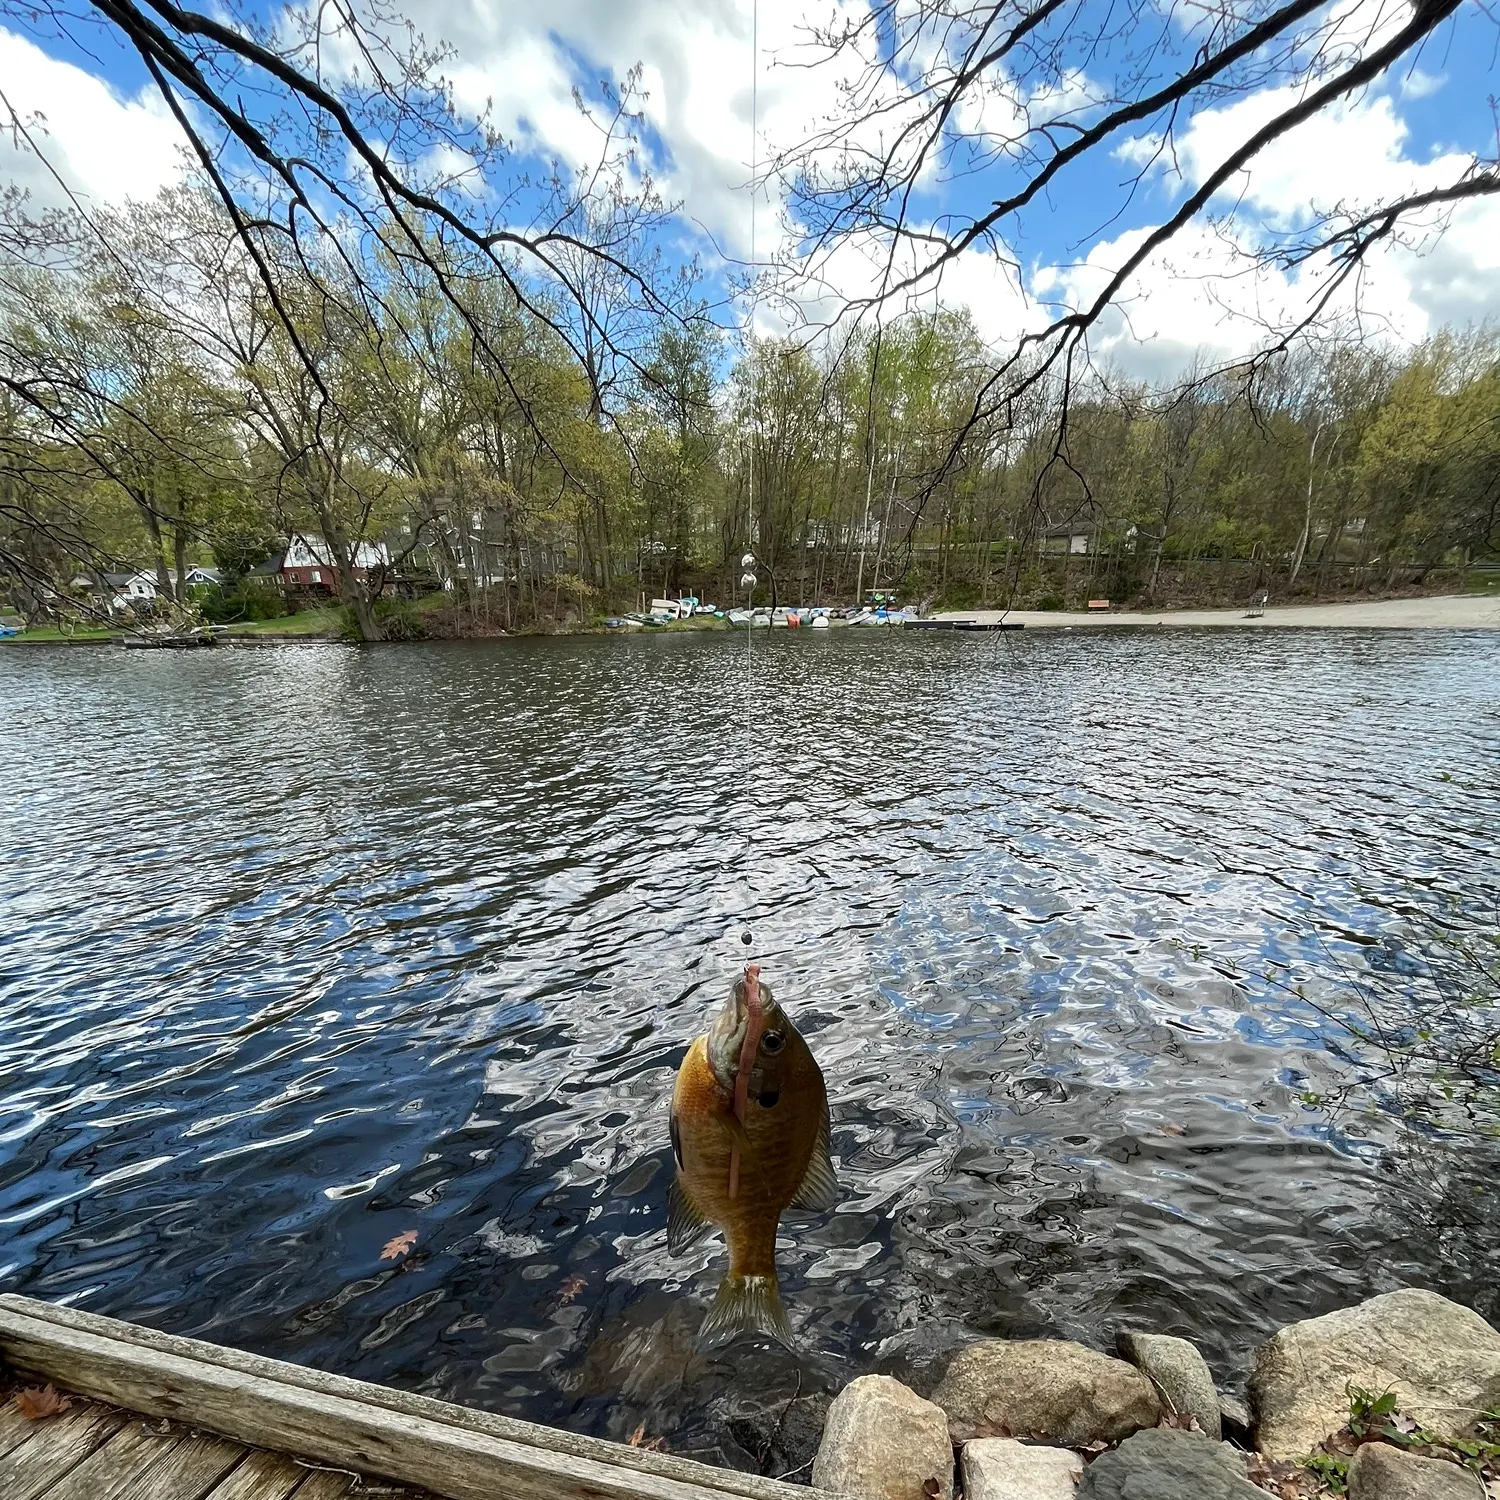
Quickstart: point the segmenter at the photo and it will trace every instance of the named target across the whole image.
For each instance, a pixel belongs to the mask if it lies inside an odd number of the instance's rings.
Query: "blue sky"
[[[598,79],[643,64],[651,147],[663,188],[685,210],[670,239],[674,251],[695,250],[713,270],[719,245],[738,257],[748,254],[751,44],[749,0],[556,0],[545,6],[522,0],[412,1],[411,18],[429,36],[445,35],[458,49],[451,71],[460,104],[477,109],[491,99],[496,123],[520,147],[519,166],[553,157],[581,165],[594,148],[570,96],[574,85],[593,95]],[[1452,175],[1465,155],[1496,152],[1491,110],[1500,28],[1470,2],[1397,73],[1340,112],[1269,152],[1252,170],[1230,231],[1243,250],[1273,229],[1343,200],[1362,202]],[[1007,228],[1007,250],[1022,262],[1028,298],[990,258],[973,251],[947,274],[936,298],[970,306],[985,335],[999,346],[1046,316],[1046,304],[1070,305],[1089,296],[1120,258],[1242,134],[1245,120],[1268,105],[1265,92],[1231,105],[1208,105],[1176,129],[1182,176],[1157,168],[1128,201],[1123,185],[1136,167],[1119,155],[1095,154],[1068,172],[1048,197]],[[47,115],[47,152],[75,189],[96,199],[146,195],[178,174],[174,131],[138,64],[102,28],[73,39],[39,33],[0,37],[0,86],[19,112]],[[1307,293],[1306,279],[1247,274],[1223,235],[1188,234],[1144,272],[1095,341],[1103,356],[1150,375],[1185,361],[1199,345],[1215,353],[1246,347]],[[1392,338],[1416,338],[1440,325],[1500,315],[1500,219],[1487,204],[1463,210],[1443,242],[1385,253],[1364,285],[1369,326]],[[834,103],[840,67],[805,68],[804,24],[829,13],[831,0],[781,4],[763,0],[759,9],[762,149],[792,142]],[[993,198],[1006,178],[995,171],[934,184],[916,205],[923,216],[975,211]],[[1397,23],[1406,10],[1395,0],[1341,0],[1340,15],[1353,33]],[[829,266],[835,294],[869,287],[869,259],[850,249]],[[1130,42],[1089,57],[1081,88],[1108,81]],[[11,154],[8,171],[43,199],[57,194],[37,164]],[[773,196],[760,205],[761,248],[772,242],[780,205]],[[863,0],[835,0],[843,14],[859,14]],[[774,330],[778,316],[764,309],[760,326]]]

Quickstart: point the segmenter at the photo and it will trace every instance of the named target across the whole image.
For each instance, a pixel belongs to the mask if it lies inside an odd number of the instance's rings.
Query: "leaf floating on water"
[[[560,1286],[557,1303],[559,1307],[567,1305],[577,1298],[587,1286],[587,1280],[583,1275],[576,1274],[567,1278]]]
[[[44,1387],[21,1389],[16,1396],[17,1409],[26,1420],[35,1421],[63,1413],[71,1407],[71,1398],[60,1393],[50,1383]]]
[[[1181,1137],[1186,1134],[1186,1128],[1182,1126],[1170,1122],[1168,1123],[1163,1123],[1160,1127],[1161,1132],[1168,1135]]]
[[[663,1437],[659,1436],[648,1439],[645,1436],[645,1426],[642,1422],[627,1439],[628,1445],[648,1451],[662,1451],[665,1441]]]
[[[409,1252],[416,1243],[418,1232],[415,1228],[394,1237],[385,1244],[380,1255],[381,1260],[397,1260]]]

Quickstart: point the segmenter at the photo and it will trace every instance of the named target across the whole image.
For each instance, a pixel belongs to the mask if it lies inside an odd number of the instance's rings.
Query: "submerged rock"
[[[1378,1393],[1393,1390],[1401,1413],[1444,1437],[1465,1434],[1485,1411],[1500,1404],[1500,1335],[1475,1313],[1432,1292],[1408,1289],[1375,1297],[1359,1305],[1285,1327],[1258,1350],[1251,1385],[1258,1447],[1273,1459],[1288,1459],[1306,1455],[1345,1425],[1350,1414],[1349,1385]]]
[[[1221,1421],[1221,1436],[1231,1438],[1240,1443],[1248,1443],[1251,1436],[1253,1426],[1249,1411],[1245,1404],[1237,1398],[1221,1393],[1218,1397]]]
[[[1366,1443],[1358,1449],[1350,1465],[1348,1479],[1348,1500],[1485,1500],[1485,1487],[1477,1477],[1454,1463],[1408,1454],[1383,1443]]]
[[[1155,1429],[1136,1433],[1115,1450],[1103,1454],[1090,1464],[1078,1492],[1078,1500],[1266,1500],[1266,1492],[1247,1480],[1243,1461],[1234,1449],[1201,1433],[1172,1429]]]
[[[856,1378],[832,1401],[813,1469],[813,1486],[864,1500],[952,1500],[954,1463],[947,1422],[943,1411],[889,1376],[872,1375]]]
[[[1149,1380],[1131,1365],[1065,1340],[1004,1341],[992,1340],[969,1346],[956,1356],[933,1396],[946,1413],[955,1444],[982,1437],[1005,1436],[1048,1438],[1065,1446],[1082,1446],[1095,1441],[1113,1442],[1157,1421],[1162,1410]]]
[[[730,1454],[736,1467],[744,1467],[771,1478],[805,1473],[817,1453],[830,1405],[830,1397],[822,1392],[799,1393],[792,1398],[737,1391],[724,1394],[709,1405],[707,1413],[713,1428],[733,1447]]]
[[[1014,1439],[990,1438],[971,1441],[964,1446],[961,1457],[963,1500],[1073,1500],[1084,1469],[1082,1456],[1065,1448],[1026,1445]]]
[[[1212,1376],[1200,1351],[1189,1341],[1178,1337],[1146,1333],[1126,1332],[1119,1335],[1118,1346],[1121,1354],[1148,1376],[1175,1413],[1192,1416],[1204,1432],[1217,1441],[1222,1436],[1220,1402]]]

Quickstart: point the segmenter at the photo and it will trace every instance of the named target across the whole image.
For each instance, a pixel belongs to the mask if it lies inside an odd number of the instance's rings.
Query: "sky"
[[[863,0],[698,0],[412,0],[403,8],[420,30],[454,46],[448,71],[460,109],[488,110],[524,168],[552,159],[580,166],[592,160],[598,138],[574,100],[640,66],[647,127],[642,150],[665,197],[680,206],[666,233],[669,254],[699,256],[711,288],[727,285],[726,263],[751,258],[750,160],[796,142],[836,105],[847,66],[816,64],[807,28],[836,14],[858,18]],[[1243,252],[1316,210],[1452,179],[1472,152],[1495,155],[1494,92],[1500,28],[1471,0],[1416,55],[1376,86],[1268,148],[1216,207],[1223,222],[1191,229],[1148,264],[1095,332],[1092,352],[1135,376],[1166,379],[1196,357],[1218,359],[1245,352],[1306,299],[1310,275],[1250,266]],[[1130,187],[1156,143],[1146,134],[1091,156],[1007,230],[1000,256],[976,249],[959,258],[928,301],[969,308],[980,330],[997,348],[1096,291],[1123,257],[1285,97],[1269,87],[1199,110],[1177,124],[1175,150]],[[52,168],[85,200],[148,198],[184,171],[177,128],[131,58],[101,29],[70,38],[0,29],[0,89],[14,112],[33,121]],[[1438,329],[1500,316],[1500,205],[1491,200],[1460,208],[1443,237],[1376,254],[1358,287],[1361,327],[1377,337],[1410,342]],[[928,174],[914,211],[926,220],[982,210],[1007,184],[1003,168],[952,177]],[[1331,0],[1330,13],[1351,37],[1379,33],[1405,17],[1405,0]],[[57,202],[61,191],[46,165],[4,140],[5,172],[41,202]],[[870,258],[851,246],[829,264],[834,294],[857,293],[869,286]],[[763,255],[784,242],[779,195],[769,189],[757,205],[757,250]],[[1106,50],[1079,61],[1075,86],[1085,119],[1089,89],[1123,61]],[[762,332],[783,327],[786,310],[764,305],[754,315]],[[752,77],[757,95],[758,132],[751,130]],[[805,293],[805,307],[816,317],[827,306]]]

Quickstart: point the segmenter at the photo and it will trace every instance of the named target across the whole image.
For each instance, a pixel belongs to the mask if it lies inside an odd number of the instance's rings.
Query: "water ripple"
[[[680,636],[360,652],[309,647],[192,655],[44,650],[0,654],[0,715],[12,778],[0,816],[0,1280],[8,1288],[617,1438],[644,1421],[678,1450],[743,1462],[711,1414],[733,1384],[790,1390],[797,1363],[777,1352],[697,1357],[691,1335],[723,1262],[712,1244],[677,1262],[664,1253],[665,1107],[675,1066],[743,958],[742,930],[812,1042],[830,1082],[843,1202],[826,1221],[785,1226],[780,1254],[807,1377],[826,1384],[873,1366],[911,1371],[955,1331],[1054,1332],[1103,1344],[1122,1323],[1185,1332],[1231,1377],[1271,1326],[1408,1279],[1493,1302],[1493,1281],[1385,1215],[1378,1138],[1309,1110],[1303,1095],[1340,1070],[1338,1051],[1317,1011],[1251,975],[1317,954],[1351,966],[1395,964],[1414,918],[1479,909],[1500,892],[1500,669],[1490,637],[1446,633],[1064,634],[970,640],[841,632],[761,639],[748,699],[742,642]],[[418,1248],[399,1264],[379,1259],[385,1241],[414,1227]]]

